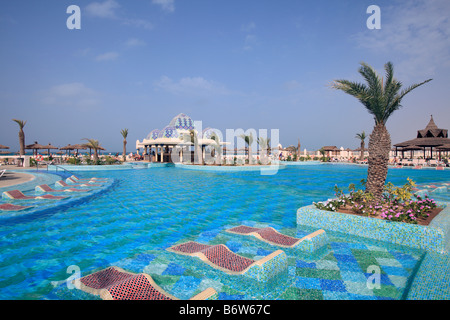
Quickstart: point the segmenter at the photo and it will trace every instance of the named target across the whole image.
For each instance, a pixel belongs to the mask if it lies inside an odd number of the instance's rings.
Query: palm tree
[[[251,164],[252,155],[252,151],[251,146],[253,142],[253,137],[251,131],[249,135],[241,134],[240,137],[245,141],[248,146],[248,163]]]
[[[260,157],[262,158],[260,159],[265,161],[262,163],[266,164],[270,153],[270,138],[257,137],[257,142],[260,146],[260,149],[264,151],[263,153],[263,157]]]
[[[215,163],[219,165],[221,165],[222,161],[222,147],[220,143],[220,139],[216,132],[213,132],[211,136],[211,139],[215,141],[215,145],[214,143],[212,146],[214,149],[215,156],[217,152],[217,156],[215,158]]]
[[[18,124],[20,128],[19,133],[20,152],[21,157],[22,156],[25,155],[25,137],[23,129],[26,123],[26,121],[15,119],[11,119]]]
[[[366,137],[365,131],[361,132],[363,133],[358,133],[356,134],[356,138],[361,140],[360,149],[360,160],[363,160],[364,158],[365,141]]]
[[[184,135],[183,141],[187,142],[191,142],[194,146],[194,158],[195,156],[194,162],[199,164],[203,163],[203,158],[201,146],[200,147],[198,136],[196,131],[192,129],[190,129],[188,134]]]
[[[126,162],[126,147],[127,141],[126,139],[128,135],[128,129],[122,129],[120,132],[123,137],[124,141],[123,139],[123,161]]]
[[[89,142],[85,144],[88,148],[92,148],[94,151],[94,163],[98,164],[97,163],[99,159],[98,154],[98,149],[101,147],[98,140],[85,138],[82,140],[86,140]]]
[[[349,80],[335,80],[331,88],[340,90],[357,98],[374,118],[375,122],[374,128],[369,137],[369,147],[368,172],[366,186],[366,192],[372,193],[376,201],[381,199],[383,190],[387,175],[388,167],[389,153],[391,146],[391,142],[390,135],[386,127],[386,123],[392,113],[402,107],[401,102],[404,96],[416,88],[432,80],[432,78],[418,84],[411,85],[405,89],[401,90],[403,84],[394,78],[393,63],[387,62],[384,66],[386,74],[386,79],[381,78],[372,67],[363,62],[358,70],[368,84],[347,81]]]

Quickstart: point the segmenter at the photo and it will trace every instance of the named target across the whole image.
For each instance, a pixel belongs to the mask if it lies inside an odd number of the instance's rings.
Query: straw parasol
[[[46,147],[40,144],[36,141],[34,142],[36,143],[29,145],[28,145],[24,148],[27,149],[32,149],[33,151],[33,155],[38,154],[38,150],[42,149],[46,149]]]
[[[48,152],[48,155],[50,155],[50,150],[52,149],[56,149],[56,150],[59,148],[52,145],[49,143],[48,145],[44,146],[44,150],[45,148]]]
[[[0,143],[0,149],[9,149],[9,147],[8,146],[2,145]]]
[[[92,149],[89,145],[85,144],[81,144],[82,148],[83,146],[85,150],[86,149],[89,148],[89,153],[91,157],[92,152]],[[106,150],[106,149],[100,146],[96,149],[100,150],[104,150],[102,151]]]
[[[70,150],[75,150],[74,146],[69,144],[67,146],[59,148],[61,150],[67,150],[70,157]]]

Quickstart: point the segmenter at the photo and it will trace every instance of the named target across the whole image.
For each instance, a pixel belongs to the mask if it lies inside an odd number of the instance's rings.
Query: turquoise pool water
[[[271,226],[288,235],[300,237],[316,230],[296,226],[296,212],[299,207],[332,197],[334,184],[344,188],[366,177],[367,168],[362,166],[338,165],[306,165],[289,167],[272,176],[261,175],[257,172],[227,173],[200,172],[175,168],[155,168],[135,170],[85,172],[82,177],[106,177],[114,181],[108,189],[83,200],[46,210],[43,214],[28,214],[24,212],[20,217],[2,218],[0,228],[0,299],[96,299],[96,297],[68,287],[63,281],[73,274],[67,271],[69,266],[77,266],[82,276],[114,264],[133,272],[145,272],[151,275],[162,288],[181,299],[187,299],[202,290],[212,286],[219,294],[219,299],[405,299],[424,252],[408,248],[330,232],[330,245],[314,254],[288,254],[289,267],[286,273],[270,283],[262,285],[226,275],[193,258],[177,255],[164,250],[177,243],[191,240],[211,244],[223,243],[237,253],[257,260],[277,249],[253,239],[224,232],[226,228],[242,224],[261,226]],[[450,182],[450,171],[399,169],[390,169],[388,179],[397,185],[405,184],[407,176],[419,183]],[[381,270],[381,287],[374,289],[367,288],[368,266],[378,265]],[[31,188],[23,193],[33,194]]]

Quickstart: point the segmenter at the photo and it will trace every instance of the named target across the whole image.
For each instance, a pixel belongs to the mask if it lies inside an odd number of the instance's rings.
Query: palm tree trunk
[[[127,142],[126,139],[124,139],[123,144],[123,161],[126,162],[126,146]]]
[[[94,148],[94,161],[97,162],[99,160],[98,153],[97,149]]]
[[[391,142],[390,135],[383,123],[375,124],[375,126],[369,138],[369,147],[368,172],[366,186],[366,192],[372,193],[375,197],[376,201],[380,201],[381,199],[387,175],[388,169],[389,151],[390,153]]]
[[[360,159],[361,161],[364,160],[364,155],[365,143],[366,142],[362,141],[361,142],[360,149],[361,147],[360,155]]]
[[[25,155],[25,138],[24,131],[21,129],[20,128],[19,135],[20,150],[20,154],[21,156]]]

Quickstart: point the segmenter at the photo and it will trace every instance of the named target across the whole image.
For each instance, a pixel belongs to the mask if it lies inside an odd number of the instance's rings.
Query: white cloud
[[[290,80],[292,81],[288,81],[283,84],[283,87],[288,90],[297,90],[302,88],[302,84],[295,80]]]
[[[138,27],[149,30],[152,30],[154,27],[154,25],[150,22],[146,20],[142,19],[131,19],[125,18],[121,20],[123,25]]]
[[[160,5],[164,11],[171,12],[172,12],[176,9],[175,8],[174,0],[152,0],[152,3],[158,5]]]
[[[86,11],[89,15],[104,18],[112,18],[116,17],[116,15],[115,10],[120,7],[119,3],[117,1],[113,0],[106,0],[103,2],[94,2],[87,5],[85,9]]]
[[[47,90],[42,93],[42,103],[46,105],[52,106],[63,107],[71,107],[89,109],[99,106],[101,102],[99,93],[92,89],[87,87],[82,83],[74,82],[76,83],[70,83],[58,85],[54,86]]]
[[[154,27],[152,23],[144,19],[134,18],[129,18],[121,16],[117,14],[117,10],[121,7],[119,3],[115,0],[106,0],[102,2],[93,2],[86,6],[85,11],[86,9],[87,14],[93,17],[115,19],[119,21],[124,25],[138,27],[150,30]]]
[[[403,76],[408,78],[412,77],[419,78],[431,76],[442,67],[450,67],[450,20],[448,16],[450,9],[450,0],[416,0],[405,2],[397,2],[397,6],[381,7],[381,30],[366,30],[357,34],[354,38],[359,46],[370,50],[374,53],[382,53],[401,57],[397,64],[394,59],[394,64]]]
[[[178,81],[174,81],[166,76],[162,76],[159,81],[155,83],[156,88],[164,90],[174,94],[185,94],[204,95],[217,94],[222,95],[230,93],[228,89],[224,86],[215,82],[207,80],[202,77],[187,77],[183,78]]]
[[[111,61],[116,60],[119,56],[120,55],[116,52],[106,52],[108,53],[101,54],[96,57],[96,60],[99,61]]]
[[[129,38],[125,43],[126,46],[130,47],[134,47],[143,46],[147,44],[143,41],[139,39],[135,38]]]
[[[248,33],[252,32],[256,27],[255,23],[254,22],[250,22],[250,23],[243,25],[241,28],[242,31]]]

